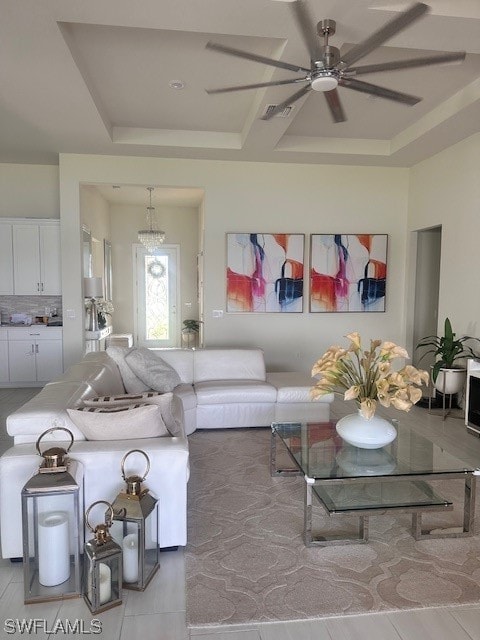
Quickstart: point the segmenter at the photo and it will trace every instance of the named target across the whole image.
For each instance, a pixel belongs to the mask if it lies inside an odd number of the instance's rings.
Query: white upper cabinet
[[[61,270],[60,247],[60,227],[57,223],[56,225],[43,225],[39,226],[40,255],[40,272],[42,287],[42,295],[61,295]]]
[[[14,291],[13,282],[13,255],[12,232],[12,224],[8,223],[0,223],[0,295],[12,295]]]
[[[13,259],[14,295],[61,295],[60,245],[60,228],[58,222],[28,223],[13,223]]]

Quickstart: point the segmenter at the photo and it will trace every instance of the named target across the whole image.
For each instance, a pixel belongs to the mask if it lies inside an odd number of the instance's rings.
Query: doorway
[[[179,285],[179,247],[175,245],[166,245],[151,254],[141,245],[134,245],[134,255],[135,309],[135,342],[137,346],[158,348],[173,347],[179,346],[180,330],[177,308],[177,302],[180,298]]]
[[[442,229],[440,226],[417,231],[416,269],[414,310],[413,339],[414,348],[423,337],[431,335],[437,335],[438,317],[438,303],[440,279],[441,247]],[[420,358],[422,354],[414,350],[412,356],[412,364],[428,370],[435,359],[434,355],[428,355],[418,364]]]

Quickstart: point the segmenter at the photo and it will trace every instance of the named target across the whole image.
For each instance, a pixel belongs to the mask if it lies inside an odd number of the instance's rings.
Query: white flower
[[[113,313],[114,309],[112,302],[108,301],[101,299],[103,300],[98,300],[96,303],[97,311],[101,313],[108,314],[110,314],[109,315]]]
[[[336,345],[329,348],[326,352],[314,365],[312,374],[320,379],[311,390],[311,394],[314,399],[331,392],[342,393],[345,400],[355,400],[363,416],[369,418],[373,417],[378,402],[387,407],[391,406],[407,412],[422,396],[420,386],[428,381],[428,372],[420,370],[408,364],[399,371],[392,371],[391,362],[396,359],[409,357],[406,350],[390,341],[370,340],[370,350],[363,350],[358,332],[352,332],[346,336],[351,343],[348,351]]]

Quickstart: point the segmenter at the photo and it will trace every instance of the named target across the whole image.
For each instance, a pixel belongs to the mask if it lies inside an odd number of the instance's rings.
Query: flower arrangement
[[[114,309],[112,302],[110,301],[105,300],[101,299],[96,302],[96,306],[99,313],[110,315],[113,313]]]
[[[332,345],[313,367],[312,376],[322,376],[311,390],[311,396],[315,398],[331,393],[343,393],[344,400],[355,400],[363,417],[369,419],[374,415],[378,402],[385,407],[391,406],[402,411],[409,411],[413,404],[419,401],[422,395],[420,385],[428,383],[429,372],[407,365],[398,371],[392,370],[392,362],[398,358],[409,358],[407,351],[392,342],[376,340],[370,340],[370,350],[363,350],[360,336],[356,331],[345,336],[351,343],[347,349]]]
[[[111,315],[114,310],[113,303],[104,299],[96,301],[96,305],[98,317],[98,323],[100,328],[103,328],[107,326],[107,315]]]
[[[88,311],[94,303],[97,314],[99,328],[104,328],[107,324],[107,320],[106,316],[113,314],[114,308],[112,302],[102,299],[85,299],[85,307]]]

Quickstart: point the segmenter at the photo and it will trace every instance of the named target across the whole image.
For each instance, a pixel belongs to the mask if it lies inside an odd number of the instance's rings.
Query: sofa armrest
[[[83,465],[85,481],[84,498],[87,506],[97,500],[113,500],[124,485],[121,475],[121,461],[126,452],[132,449],[142,449],[151,458],[151,468],[144,484],[159,501],[160,545],[166,547],[186,545],[186,517],[187,483],[189,475],[189,456],[187,439],[182,437],[164,437],[159,438],[104,442],[92,441],[75,442],[69,456],[73,460],[77,460]],[[21,489],[27,481],[38,469],[39,457],[33,444],[17,445],[6,451],[0,459],[0,519],[2,554],[4,558],[22,557],[22,549]]]
[[[81,405],[83,400],[96,395],[96,391],[87,383],[71,382],[48,383],[40,392],[16,411],[8,416],[6,420],[7,431],[9,435],[14,437],[14,442],[35,442],[42,433],[56,424],[66,427],[71,430],[76,441],[86,439],[81,432],[69,418],[66,408],[75,408]],[[60,433],[59,437],[54,433],[51,439],[62,439],[66,437]]]

